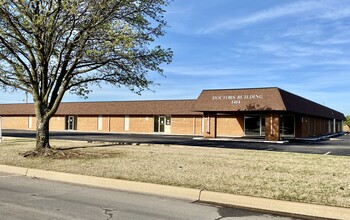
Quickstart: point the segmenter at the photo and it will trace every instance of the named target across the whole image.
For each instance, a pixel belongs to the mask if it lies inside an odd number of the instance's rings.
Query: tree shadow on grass
[[[52,148],[44,149],[39,151],[37,150],[33,150],[22,153],[20,155],[26,158],[40,158],[61,159],[93,159],[110,158],[121,157],[125,155],[125,153],[117,150],[87,150],[94,148],[104,148],[116,146],[119,144],[102,144],[104,145],[82,146],[78,146],[63,148],[65,147]]]
[[[98,148],[111,147],[120,146],[120,144],[102,144],[104,145],[100,145],[86,146],[82,146],[66,147],[59,147],[54,149],[59,150],[60,150],[64,151],[69,150],[84,149],[93,148]]]

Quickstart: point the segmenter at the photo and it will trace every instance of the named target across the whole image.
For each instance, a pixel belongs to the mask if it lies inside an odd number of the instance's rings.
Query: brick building
[[[272,141],[284,139],[309,137],[342,132],[342,121],[346,119],[343,114],[334,110],[301,97],[278,88],[256,88],[252,89],[204,90],[196,100],[137,101],[107,102],[87,102],[61,103],[56,115],[50,120],[50,130],[67,130],[90,131],[136,133],[153,133],[199,135],[213,138],[222,136],[229,137],[260,137]],[[36,129],[36,121],[33,104],[0,104],[0,115],[2,119],[2,125],[4,129],[27,129],[32,130]]]

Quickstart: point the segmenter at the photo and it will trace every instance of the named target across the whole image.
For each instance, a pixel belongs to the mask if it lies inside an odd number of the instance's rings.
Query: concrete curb
[[[285,144],[290,142],[288,140],[276,141],[269,141],[257,139],[253,139],[235,138],[219,138],[221,137],[213,138],[196,137],[192,139],[201,141],[205,140],[216,141],[221,141],[238,142],[255,143],[263,143],[280,144]]]
[[[102,178],[100,177],[88,176],[58,172],[41,170],[35,169],[29,169],[26,176],[52,180],[80,184],[98,187],[108,188],[131,192],[142,193],[161,196],[173,197],[183,199],[194,200],[198,200],[200,190],[169,186],[147,183],[120,180],[116,179]]]
[[[223,204],[246,208],[256,210],[267,210],[273,213],[278,213],[285,214],[291,216],[296,216],[313,218],[322,219],[350,219],[350,209],[337,207],[318,205],[305,203],[301,203],[285,201],[269,199],[229,194],[206,191],[202,191],[200,201],[212,203]]]
[[[26,176],[29,169],[27,168],[19,167],[4,165],[0,165],[0,171],[3,172],[14,174]]]
[[[325,219],[350,220],[350,209],[337,207],[319,205],[284,201],[269,199],[221,193],[202,190],[147,183],[136,182],[105,178],[58,172],[33,169],[12,166],[0,165],[0,172],[12,173],[25,176],[65,182],[84,185],[107,188],[125,191],[183,199],[195,201],[219,204],[228,206],[232,206],[255,210],[262,210],[274,213],[278,213],[293,216],[307,217],[314,219]]]

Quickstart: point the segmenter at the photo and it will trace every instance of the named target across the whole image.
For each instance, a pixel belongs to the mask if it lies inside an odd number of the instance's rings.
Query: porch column
[[[217,120],[216,113],[208,112],[204,112],[204,138],[216,138],[216,122]]]
[[[266,124],[265,131],[265,140],[270,141],[279,141],[280,139],[280,117],[279,113],[271,112],[270,113],[266,113],[266,117],[265,126]]]

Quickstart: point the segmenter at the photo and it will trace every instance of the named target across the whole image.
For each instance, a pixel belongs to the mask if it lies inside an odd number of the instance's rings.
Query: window
[[[284,137],[294,137],[295,135],[295,119],[294,115],[281,115],[280,120],[280,135]]]
[[[171,116],[166,116],[166,125],[171,125]]]
[[[264,136],[265,134],[265,117],[260,115],[245,115],[245,121],[244,119],[245,125],[245,135],[250,136]]]

